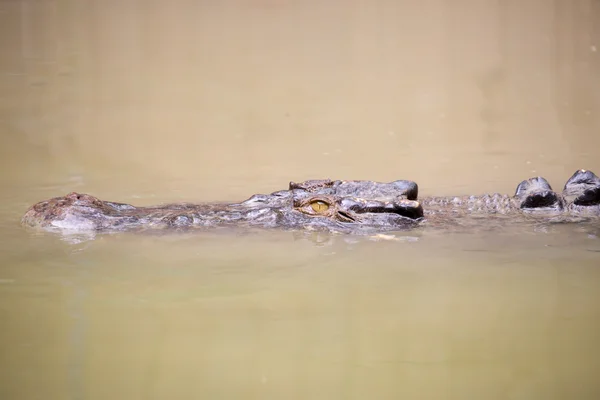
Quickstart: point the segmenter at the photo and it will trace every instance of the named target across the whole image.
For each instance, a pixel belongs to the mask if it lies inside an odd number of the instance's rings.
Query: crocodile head
[[[423,209],[417,201],[417,186],[414,182],[402,181],[383,183],[368,181],[307,181],[300,183],[291,183],[289,189],[266,195],[255,195],[243,202],[231,204],[170,204],[153,207],[136,207],[126,204],[104,201],[90,195],[74,193],[37,203],[28,210],[21,222],[27,226],[66,231],[122,230],[140,228],[182,228],[231,224],[270,227],[304,228],[346,232],[369,228],[391,230],[414,225],[423,215]]]

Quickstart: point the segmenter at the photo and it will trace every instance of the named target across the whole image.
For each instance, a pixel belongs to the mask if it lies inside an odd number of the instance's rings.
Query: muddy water
[[[284,188],[289,180],[332,178],[388,180],[404,178],[418,181],[423,194],[459,194],[512,191],[520,180],[541,173],[558,189],[576,168],[600,169],[600,4],[596,1],[318,1],[256,0],[155,2],[13,0],[0,2],[0,399],[214,398],[383,399],[596,399],[600,397],[600,349],[600,228],[596,225],[479,229],[460,233],[423,230],[376,237],[358,237],[292,232],[243,232],[216,230],[199,234],[60,236],[24,231],[17,222],[28,204],[75,190],[142,205],[170,201],[240,200],[251,194]]]

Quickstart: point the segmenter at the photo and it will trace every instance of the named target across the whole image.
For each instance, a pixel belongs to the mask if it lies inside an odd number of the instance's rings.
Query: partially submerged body
[[[255,226],[269,228],[309,229],[348,233],[369,233],[408,229],[423,225],[449,225],[466,219],[488,217],[520,220],[530,217],[569,221],[600,217],[600,179],[590,171],[579,170],[569,179],[562,193],[555,193],[544,178],[532,178],[519,184],[514,196],[494,194],[490,195],[455,197],[429,197],[418,200],[418,188],[415,182],[402,180],[393,182],[312,180],[299,183],[290,182],[289,189],[266,195],[255,195],[240,203],[188,204],[173,204],[151,207],[138,207],[127,204],[104,201],[90,195],[74,193],[37,203],[28,210],[22,220],[23,225],[49,230],[72,231],[116,231],[142,229],[184,229],[228,225]]]
[[[486,220],[493,220],[507,221],[511,223],[524,222],[543,222],[556,223],[581,222],[590,220],[600,220],[600,179],[593,172],[585,170],[578,170],[567,181],[561,194],[553,190],[547,180],[541,177],[535,177],[521,182],[517,187],[514,195],[490,194],[475,196],[441,197],[429,197],[420,199],[428,224],[436,226],[461,225],[484,225]]]

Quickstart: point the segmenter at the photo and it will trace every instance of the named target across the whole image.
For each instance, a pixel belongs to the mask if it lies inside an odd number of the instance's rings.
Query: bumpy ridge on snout
[[[341,197],[353,197],[359,199],[363,199],[387,201],[391,201],[399,198],[403,198],[409,200],[416,200],[418,196],[418,186],[415,182],[407,180],[398,180],[386,183],[380,182],[361,180],[336,180],[325,179],[321,180],[309,180],[302,182],[289,182],[289,190],[301,189],[314,194],[331,195],[335,195]]]

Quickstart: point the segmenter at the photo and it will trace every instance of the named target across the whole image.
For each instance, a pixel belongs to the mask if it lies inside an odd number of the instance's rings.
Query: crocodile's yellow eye
[[[311,203],[310,204],[311,208],[316,212],[318,213],[322,213],[328,210],[329,209],[329,205],[322,201],[318,200]]]

